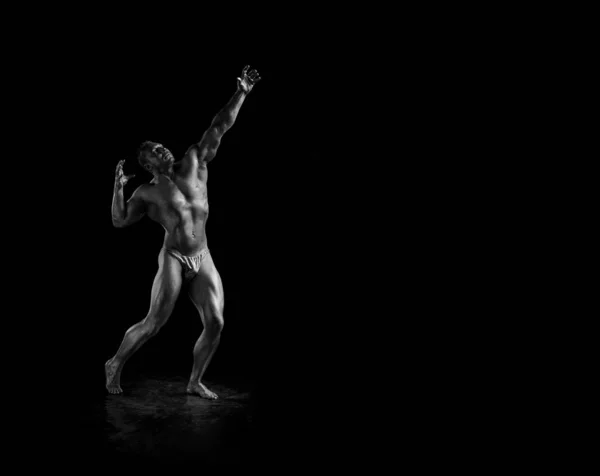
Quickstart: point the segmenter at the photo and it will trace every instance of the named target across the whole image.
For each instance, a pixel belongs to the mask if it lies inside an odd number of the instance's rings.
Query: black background
[[[94,340],[85,346],[85,352],[97,356],[118,344],[125,329],[145,316],[149,302],[149,293],[157,266],[157,254],[162,244],[163,230],[147,219],[130,229],[116,230],[110,223],[110,208],[115,161],[128,157],[124,172],[137,174],[127,187],[126,195],[151,177],[139,168],[135,159],[136,147],[145,139],[164,143],[179,158],[190,145],[199,139],[213,117],[234,93],[241,64],[233,58],[195,64],[177,59],[168,61],[157,54],[133,65],[122,63],[84,66],[88,78],[99,65],[101,69],[90,84],[85,81],[86,73],[72,82],[70,93],[75,94],[97,87],[101,87],[91,104],[74,104],[71,113],[77,120],[71,132],[78,138],[69,145],[82,153],[67,174],[71,196],[69,208],[74,220],[73,236],[68,238],[73,274],[86,274],[86,279],[77,279],[74,285],[82,312],[80,325],[94,327]],[[305,173],[303,165],[316,162],[316,149],[300,141],[302,122],[289,112],[299,109],[298,100],[282,85],[286,79],[275,65],[245,61],[261,71],[263,79],[245,102],[235,125],[209,170],[210,214],[207,231],[210,248],[223,280],[227,299],[227,332],[233,338],[223,339],[222,358],[214,361],[215,374],[246,374],[254,372],[259,346],[255,329],[265,314],[272,313],[283,281],[291,279],[288,273],[282,274],[293,254],[289,248],[298,246],[298,235],[309,233],[298,214],[301,194],[306,193],[296,176],[290,182],[289,175]],[[172,320],[158,339],[149,343],[137,363],[145,359],[149,366],[171,370],[189,367],[189,351],[202,327],[188,299],[179,300]],[[86,308],[102,318],[101,326],[84,316]],[[124,81],[105,72],[116,67]],[[84,269],[90,261],[94,263],[90,269]]]
[[[36,41],[34,68],[24,78],[22,117],[30,131],[22,143],[37,184],[33,200],[40,211],[33,223],[26,223],[31,249],[45,256],[33,282],[26,269],[21,269],[25,283],[23,304],[33,316],[30,325],[35,328],[35,353],[26,358],[41,386],[61,389],[47,394],[45,404],[54,409],[44,430],[59,447],[81,448],[77,423],[92,402],[105,393],[102,366],[116,351],[126,329],[146,315],[164,230],[146,218],[129,229],[114,229],[110,213],[116,162],[126,158],[125,173],[137,175],[126,187],[126,199],[138,184],[151,179],[135,162],[137,146],[146,139],[161,142],[179,157],[200,138],[213,117],[235,92],[236,80],[245,64],[257,69],[262,78],[245,102],[232,129],[227,134],[214,161],[209,166],[210,216],[207,225],[208,243],[225,288],[225,332],[206,377],[209,381],[250,383],[260,451],[304,452],[304,446],[296,443],[309,416],[327,400],[326,414],[336,397],[330,390],[352,369],[343,350],[354,345],[343,334],[357,329],[349,322],[359,317],[345,308],[354,306],[353,293],[361,291],[360,279],[344,270],[355,270],[364,256],[356,244],[364,199],[347,201],[348,194],[356,190],[359,171],[341,149],[331,156],[327,143],[341,117],[334,86],[340,79],[331,73],[335,55],[289,44],[260,48],[202,42],[190,34],[170,39],[103,32],[82,28],[52,42]],[[199,316],[183,293],[167,325],[130,360],[122,379],[141,373],[187,377],[191,369],[191,351],[202,330]],[[350,220],[350,236],[336,231],[346,218]]]
[[[201,136],[213,117],[235,91],[236,78],[247,63],[263,76],[247,99],[209,168],[208,243],[225,288],[225,328],[221,345],[206,375],[208,380],[251,380],[258,425],[257,448],[269,456],[300,462],[326,455],[327,459],[351,464],[375,446],[375,453],[397,451],[402,438],[405,453],[443,435],[429,432],[430,418],[449,398],[445,380],[433,377],[446,369],[438,351],[452,345],[445,334],[455,322],[447,317],[463,310],[450,290],[460,282],[451,246],[460,236],[461,208],[451,198],[464,193],[454,175],[467,167],[461,146],[473,146],[452,133],[462,117],[438,98],[447,96],[449,82],[441,80],[443,65],[437,61],[431,71],[420,65],[434,60],[417,49],[426,41],[417,34],[399,63],[393,49],[379,52],[389,41],[350,42],[329,30],[330,41],[308,41],[311,29],[296,37],[272,35],[260,44],[247,33],[231,38],[228,31],[214,34],[193,27],[161,31],[162,23],[141,18],[119,25],[95,17],[90,23],[81,19],[66,29],[31,38],[31,54],[18,56],[19,84],[11,97],[18,106],[14,121],[25,125],[26,133],[17,145],[25,158],[25,168],[16,185],[29,184],[24,201],[37,212],[25,218],[19,240],[16,281],[26,329],[20,335],[29,345],[18,342],[21,378],[33,388],[31,408],[52,419],[42,430],[62,448],[78,440],[77,420],[88,399],[105,394],[102,365],[116,351],[126,329],[145,316],[164,232],[147,218],[128,229],[113,229],[109,215],[116,162],[126,158],[125,172],[138,174],[126,188],[126,196],[149,176],[136,165],[135,152],[142,140],[160,141],[178,157]],[[191,349],[201,330],[201,320],[183,295],[166,326],[132,358],[123,374],[141,372],[187,376],[191,368]],[[23,265],[23,247],[36,263]]]

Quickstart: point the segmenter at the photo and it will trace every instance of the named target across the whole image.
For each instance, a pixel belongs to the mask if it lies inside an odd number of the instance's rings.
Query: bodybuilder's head
[[[138,161],[143,168],[154,174],[167,172],[174,162],[174,158],[171,152],[161,144],[149,141],[142,143],[138,150]]]

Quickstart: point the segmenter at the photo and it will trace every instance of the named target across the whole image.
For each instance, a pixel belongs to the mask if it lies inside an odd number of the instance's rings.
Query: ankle
[[[116,358],[112,358],[108,360],[106,364],[111,367],[113,367],[118,368],[120,364],[120,360],[119,362]]]

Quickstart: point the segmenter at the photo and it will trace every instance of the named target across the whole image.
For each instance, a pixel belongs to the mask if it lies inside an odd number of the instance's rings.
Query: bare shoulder
[[[206,178],[207,170],[207,161],[202,158],[198,144],[193,144],[186,151],[181,167],[177,171],[180,176],[187,178],[198,175],[196,176],[202,180]]]
[[[191,163],[195,163],[204,168],[208,162],[215,156],[210,154],[203,150],[200,144],[192,144],[186,152],[185,157]]]
[[[142,184],[136,188],[132,194],[130,199],[135,199],[143,201],[149,201],[152,191],[152,187],[151,185],[146,183],[147,184]]]
[[[188,148],[184,155],[182,159],[174,164],[174,170],[177,175],[182,176],[187,176],[194,173],[193,172],[195,169],[198,159],[197,160],[198,155],[197,148],[193,145]]]
[[[200,151],[199,146],[198,144],[192,144],[187,150],[185,154],[185,157],[193,160],[197,160],[199,156]]]

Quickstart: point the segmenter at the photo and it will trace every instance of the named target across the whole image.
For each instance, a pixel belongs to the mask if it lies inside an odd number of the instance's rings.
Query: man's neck
[[[154,177],[152,181],[154,183],[158,183],[162,182],[166,180],[172,180],[174,176],[174,173],[172,167],[167,170],[167,171],[156,173],[155,172]]]

